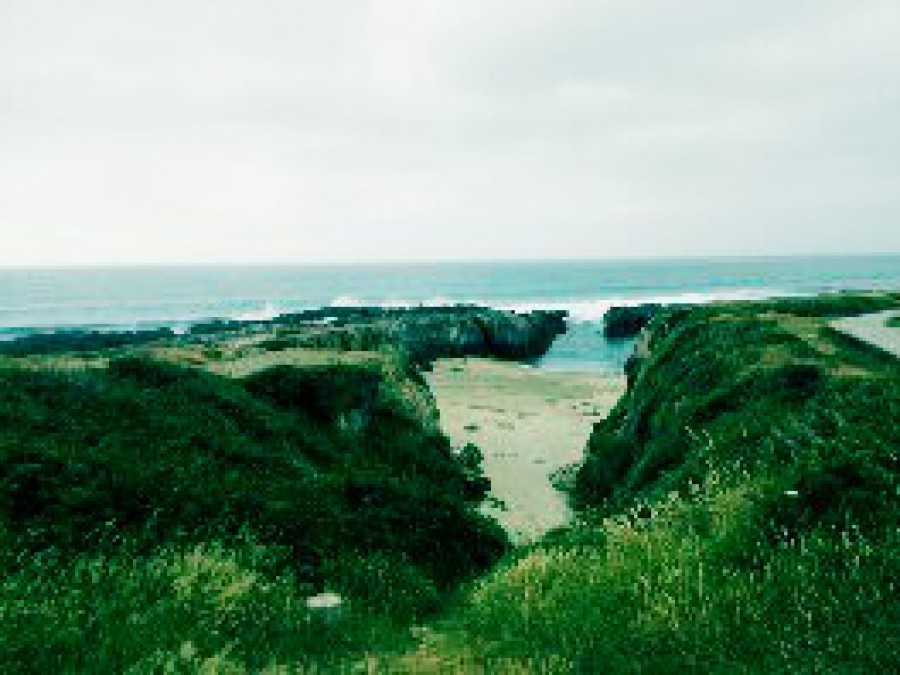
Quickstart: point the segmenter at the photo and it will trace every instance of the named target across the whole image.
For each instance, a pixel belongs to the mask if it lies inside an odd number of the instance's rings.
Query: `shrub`
[[[466,498],[466,471],[456,460],[445,437],[415,421],[389,397],[376,396],[366,434],[335,426],[333,416],[380,391],[377,372],[319,372],[311,380],[283,368],[242,383],[191,369],[135,358],[114,361],[108,370],[76,372],[0,370],[0,524],[6,528],[21,561],[11,574],[6,600],[11,604],[17,587],[29,589],[15,611],[35,637],[6,634],[10,662],[24,663],[43,640],[57,652],[34,663],[58,657],[60,667],[77,668],[85,653],[76,646],[86,636],[126,655],[109,657],[116,667],[138,657],[124,633],[128,615],[154,611],[155,596],[163,599],[158,620],[173,623],[172,633],[147,643],[159,646],[161,658],[179,652],[173,636],[214,629],[221,638],[190,639],[196,654],[212,658],[230,635],[242,643],[223,653],[229,659],[245,648],[238,662],[262,666],[248,651],[264,625],[256,626],[251,609],[219,618],[238,622],[226,630],[200,605],[215,598],[172,596],[157,570],[177,556],[183,565],[202,564],[197,588],[207,595],[221,570],[238,588],[250,578],[260,581],[250,595],[255,597],[277,580],[279,607],[302,603],[304,594],[336,584],[360,595],[357,633],[435,608],[434,597],[492,565],[507,549],[505,534]],[[95,620],[88,610],[87,587],[105,564],[112,576],[100,585],[113,614]],[[244,556],[243,537],[279,555],[263,570],[256,561],[228,563],[235,556]],[[289,624],[276,621],[260,640],[299,649],[307,638],[280,634]],[[26,622],[33,602],[35,619],[61,632],[55,639]],[[210,565],[184,551],[207,550],[217,550]],[[313,408],[303,382],[324,396]],[[132,577],[139,587],[124,585],[118,595],[107,589]],[[365,571],[379,571],[365,584],[361,581]],[[355,573],[340,561],[359,561]],[[283,621],[294,621],[299,615],[292,609]],[[44,597],[53,614],[42,615]]]

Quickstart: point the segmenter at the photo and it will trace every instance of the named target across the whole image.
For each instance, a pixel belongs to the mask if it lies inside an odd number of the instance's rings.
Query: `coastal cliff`
[[[595,425],[571,496],[582,517],[524,555],[511,558],[475,586],[465,608],[466,628],[492,655],[553,654],[568,672],[897,672],[897,630],[900,620],[895,584],[900,569],[897,449],[900,445],[900,360],[832,329],[832,318],[900,308],[900,294],[839,294],[810,298],[660,310],[645,331],[629,370],[629,388],[609,416]]]
[[[217,320],[195,324],[184,334],[177,334],[170,329],[135,331],[110,331],[68,330],[28,335],[0,344],[0,356],[20,357],[93,352],[127,351],[131,349],[164,345],[218,344],[238,340],[250,344],[257,343],[267,350],[307,349],[351,351],[401,350],[415,363],[425,365],[439,358],[478,356],[529,361],[544,355],[557,337],[567,331],[566,313],[561,311],[537,311],[522,313],[472,306],[397,308],[328,308],[281,315],[271,320],[259,321]]]
[[[860,403],[864,384],[874,382],[861,376],[866,372],[880,376],[894,371],[889,358],[882,365],[877,354],[854,348],[828,325],[830,317],[859,314],[899,304],[894,295],[847,295],[793,300],[717,304],[697,308],[679,307],[662,309],[641,336],[626,367],[629,390],[608,418],[595,427],[579,482],[581,496],[590,503],[609,498],[625,498],[679,487],[699,478],[704,466],[719,452],[757,464],[765,459],[762,449],[780,425],[814,418],[824,408],[835,405],[836,393],[859,386]]]
[[[254,672],[274,663],[318,663],[406,643],[408,625],[432,615],[465,583],[494,566],[509,548],[508,535],[482,509],[490,487],[476,446],[453,447],[441,428],[438,410],[421,370],[444,355],[529,359],[542,355],[567,325],[559,312],[517,313],[471,307],[408,309],[326,309],[281,316],[272,321],[210,322],[179,334],[171,330],[110,332],[76,331],[28,336],[0,346],[0,570],[6,580],[0,592],[6,628],[0,631],[0,668],[16,672],[23,664],[46,673],[89,666],[103,672],[167,670],[176,662],[191,671],[220,658]],[[307,607],[306,600],[320,594],[341,599],[340,621],[322,623]]]
[[[478,307],[459,306],[443,308],[417,308],[401,310],[368,309],[327,310],[282,316],[275,320],[276,338],[269,345],[276,348],[308,348],[356,351],[379,349],[388,346],[402,349],[416,363],[425,364],[440,358],[477,356],[524,360],[537,358],[545,354],[557,336],[566,331],[565,313],[556,311],[537,311],[524,314]]]
[[[634,306],[621,306],[611,307],[603,316],[603,332],[605,337],[611,339],[631,338],[636,336],[649,324],[653,317],[662,307],[658,304],[643,304]]]
[[[199,670],[223,663],[240,670],[258,671],[279,663],[339,672],[362,665],[387,672],[429,672],[428,666],[494,663],[518,672],[896,672],[900,370],[897,360],[832,328],[836,318],[900,307],[900,293],[836,296],[659,309],[643,330],[627,368],[627,390],[607,418],[596,423],[573,482],[565,482],[578,517],[531,546],[510,550],[506,534],[482,510],[487,485],[476,446],[453,449],[441,427],[421,366],[437,353],[489,349],[494,354],[531,352],[517,340],[546,330],[501,312],[499,329],[480,310],[449,310],[447,316],[385,315],[384,310],[308,313],[276,323],[217,326],[188,335],[100,353],[0,359],[0,661],[8,671],[25,662],[47,672],[90,664],[107,671]],[[464,414],[483,412],[486,427],[535,429],[534,437],[559,443],[540,413],[508,409],[490,390],[468,398]],[[510,383],[543,404],[565,406],[585,424],[586,390],[567,399],[513,367]],[[346,602],[339,614],[311,615],[304,600],[318,591]],[[446,362],[430,376],[461,387],[472,364]],[[480,442],[470,416],[456,418],[460,439]],[[485,337],[509,329],[511,353]],[[438,347],[428,352],[415,346],[428,335]]]
[[[5,582],[0,594],[7,629],[0,631],[0,666],[14,672],[23,664],[45,672],[90,666],[103,672],[158,671],[186,649],[197,664],[221,654],[253,671],[263,670],[275,657],[297,663],[364,651],[386,638],[393,642],[415,618],[431,614],[459,584],[490,568],[509,548],[505,532],[478,509],[490,486],[472,461],[459,455],[439,428],[434,400],[419,371],[402,355],[392,351],[360,353],[286,351],[270,354],[237,348],[226,357],[209,342],[198,351],[182,343],[163,342],[127,353],[11,359],[0,367],[0,559]],[[349,609],[338,626],[321,625],[307,612],[305,598],[326,591],[339,594]]]

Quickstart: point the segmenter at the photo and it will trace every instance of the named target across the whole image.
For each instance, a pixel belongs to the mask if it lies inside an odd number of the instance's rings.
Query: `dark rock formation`
[[[534,359],[544,355],[557,336],[566,331],[566,313],[558,311],[538,311],[525,314],[473,306],[394,309],[370,308],[326,308],[282,315],[271,321],[216,320],[193,326],[186,336],[178,336],[170,329],[128,332],[64,331],[23,337],[0,345],[0,354],[18,355],[92,351],[141,345],[160,340],[216,342],[219,338],[259,334],[269,335],[257,345],[270,351],[298,348],[325,349],[344,351],[369,351],[391,348],[402,350],[416,365],[424,365],[443,357],[481,356],[523,360]]]
[[[637,336],[643,328],[647,326],[659,308],[660,304],[645,304],[631,307],[611,307],[604,316],[604,336],[608,338],[628,338]]]
[[[525,314],[468,306],[443,308],[416,308],[404,310],[389,310],[372,308],[325,310],[282,316],[275,320],[278,338],[262,344],[270,349],[277,350],[291,347],[322,348],[352,351],[366,351],[391,346],[402,348],[415,363],[424,364],[443,357],[481,356],[524,360],[537,358],[546,353],[556,337],[566,331],[565,312],[539,311]]]
[[[519,359],[527,359],[536,358],[545,354],[557,336],[565,332],[567,328],[564,312],[540,311],[524,315],[506,312],[491,312],[475,317],[475,322],[481,327],[489,353],[500,358]]]

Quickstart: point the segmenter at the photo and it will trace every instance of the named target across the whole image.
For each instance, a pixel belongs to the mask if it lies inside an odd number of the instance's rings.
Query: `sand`
[[[875,313],[841,319],[832,323],[833,327],[855,338],[871,345],[900,359],[900,328],[887,325],[896,317],[900,317],[900,310],[890,310],[883,312]]]
[[[488,507],[517,544],[529,543],[553,528],[566,524],[571,514],[563,494],[553,487],[550,477],[560,469],[579,461],[594,423],[604,417],[624,391],[624,378],[607,376],[601,373],[569,373],[548,371],[512,363],[470,358],[438,361],[428,379],[437,401],[444,430],[458,448],[470,442],[479,446],[484,454],[484,472],[492,480],[492,496],[505,504],[505,508]]]

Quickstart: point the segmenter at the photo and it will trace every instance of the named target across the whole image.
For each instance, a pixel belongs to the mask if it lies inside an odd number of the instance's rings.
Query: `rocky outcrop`
[[[604,336],[611,339],[636,337],[650,322],[661,305],[655,304],[644,304],[630,307],[611,307],[604,316]]]
[[[323,310],[279,317],[275,322],[278,337],[263,344],[269,349],[302,348],[333,349],[347,351],[367,351],[388,347],[400,347],[415,363],[426,364],[438,358],[450,357],[479,356],[525,360],[537,358],[546,353],[557,336],[566,331],[565,312],[539,311],[523,314],[477,307],[461,306],[446,308],[419,308],[404,310],[357,309]]]
[[[483,316],[478,316],[474,319],[480,326],[485,337],[486,346],[490,355],[510,359],[529,359],[541,356],[547,352],[557,336],[566,332],[565,312],[539,311],[524,315],[506,312],[490,312]]]
[[[169,329],[115,333],[89,331],[63,332],[28,336],[0,345],[0,354],[19,355],[105,350],[139,346],[158,341],[183,344],[196,343],[213,344],[224,338],[254,337],[258,346],[270,351],[300,348],[346,351],[373,351],[389,348],[404,352],[414,364],[422,365],[446,357],[480,356],[522,360],[535,359],[545,354],[557,336],[567,331],[566,313],[559,311],[537,311],[523,314],[474,306],[395,309],[369,308],[326,308],[282,315],[270,321],[217,320],[195,325],[183,336]]]
[[[626,376],[627,386],[629,390],[633,387],[642,366],[650,354],[650,348],[651,334],[646,330],[642,330],[635,344],[632,352],[626,361],[624,368],[624,372]]]

